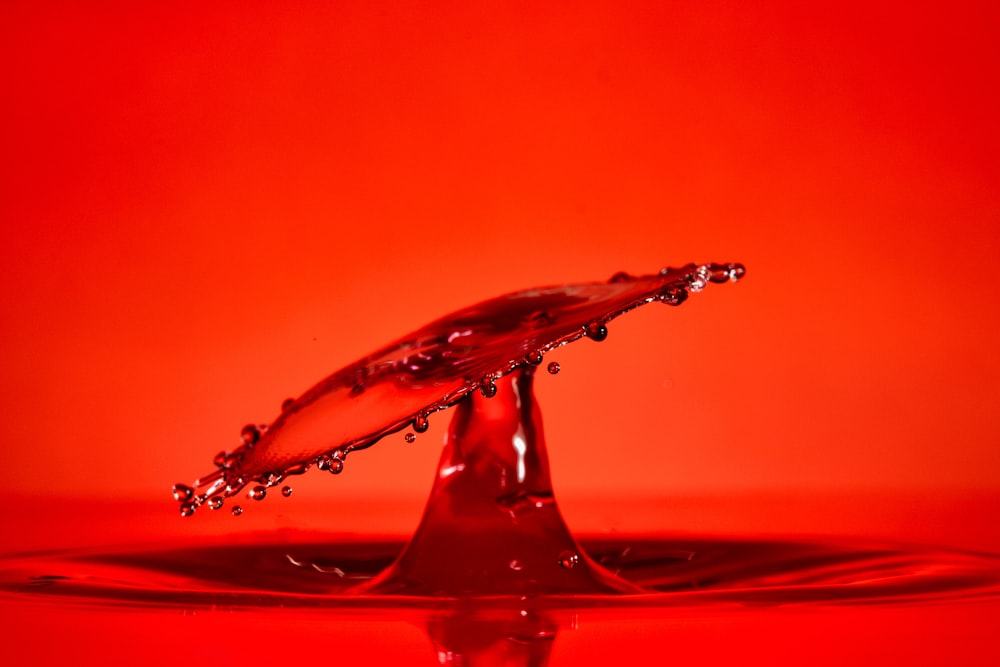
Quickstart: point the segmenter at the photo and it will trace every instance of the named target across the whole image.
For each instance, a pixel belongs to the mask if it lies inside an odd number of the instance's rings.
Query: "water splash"
[[[690,292],[702,291],[708,283],[736,282],[746,273],[742,265],[730,263],[668,267],[653,275],[635,276],[618,272],[610,281],[531,289],[488,300],[437,320],[324,379],[297,399],[284,401],[279,416],[269,425],[249,424],[241,430],[239,448],[215,456],[216,470],[189,485],[175,484],[174,495],[183,516],[189,516],[211,499],[235,497],[246,485],[274,486],[289,476],[304,473],[313,466],[339,474],[349,453],[371,446],[385,436],[411,426],[414,433],[426,432],[432,413],[451,407],[475,391],[488,398],[495,395],[497,381],[518,369],[541,364],[545,353],[585,336],[599,342],[608,336],[607,324],[616,317],[653,301],[679,306]],[[549,364],[549,373],[558,372],[558,364]]]

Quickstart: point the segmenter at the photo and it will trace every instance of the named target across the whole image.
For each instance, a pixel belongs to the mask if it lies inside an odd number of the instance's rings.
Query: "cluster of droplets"
[[[288,476],[305,474],[312,466],[338,476],[343,470],[349,448],[333,449],[310,460],[293,465],[278,473],[268,473],[248,480],[236,473],[247,452],[254,448],[269,427],[261,424],[247,424],[240,431],[240,447],[232,452],[221,451],[213,458],[217,470],[207,477],[196,481],[193,486],[178,484],[173,485],[173,496],[180,504],[180,514],[190,517],[202,503],[214,510],[222,509],[226,498],[236,496],[249,484],[256,483],[246,494],[249,499],[259,501],[265,498],[270,488],[278,485]],[[720,264],[688,265],[682,268],[666,267],[659,272],[660,276],[680,275],[642,302],[658,301],[667,305],[678,306],[685,302],[691,292],[702,292],[709,283],[737,282],[745,275],[743,264]],[[587,321],[576,336],[554,342],[526,353],[522,359],[467,385],[468,392],[477,390],[485,399],[497,395],[497,380],[520,367],[539,367],[543,362],[545,353],[582,336],[596,342],[603,342],[608,336],[607,321],[622,312]],[[408,425],[413,429],[402,437],[409,444],[429,428],[428,415],[450,405],[439,402],[413,416]],[[521,319],[524,326],[533,328],[551,325],[555,320],[548,311],[535,311]],[[350,394],[356,396],[365,392],[368,369],[359,369]],[[625,272],[617,272],[608,280],[612,284],[633,282],[640,279]],[[557,375],[562,368],[558,362],[552,361],[546,367],[548,374]],[[294,407],[295,399],[288,398],[280,405],[283,413]],[[290,497],[293,487],[284,484],[281,489],[282,496]],[[563,567],[573,567],[576,561],[560,558]],[[241,515],[244,509],[236,504],[231,510],[233,515]],[[198,494],[195,489],[206,485],[205,492]]]
[[[204,493],[197,494],[194,487],[178,483],[173,486],[173,496],[180,504],[180,512],[182,516],[191,516],[202,504],[207,505],[212,510],[221,510],[225,504],[225,499],[236,496],[251,482],[257,482],[246,494],[247,499],[261,501],[267,496],[268,489],[282,483],[288,475],[304,474],[310,468],[310,464],[301,464],[290,467],[280,473],[270,472],[249,480],[239,475],[227,475],[229,471],[236,469],[246,452],[255,447],[268,428],[267,424],[251,424],[244,425],[240,432],[240,447],[232,452],[221,451],[212,458],[217,470],[206,478],[195,482],[195,486],[208,485]],[[284,485],[281,489],[281,494],[285,497],[292,495],[292,486]],[[241,505],[234,505],[230,512],[235,516],[241,515],[244,511]],[[286,399],[282,404],[282,411],[289,410],[295,399]]]

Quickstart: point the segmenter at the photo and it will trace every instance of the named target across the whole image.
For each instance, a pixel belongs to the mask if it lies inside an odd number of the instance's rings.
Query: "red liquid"
[[[410,425],[417,434],[426,430],[430,414],[450,407],[477,390],[488,398],[496,392],[496,381],[519,368],[541,364],[545,353],[585,336],[599,342],[607,337],[607,322],[641,305],[657,301],[676,306],[684,302],[690,292],[700,292],[711,282],[720,283],[738,280],[745,272],[741,264],[688,265],[681,268],[664,268],[658,274],[638,277],[619,272],[607,282],[539,288],[497,297],[439,319],[324,379],[297,399],[284,401],[281,414],[268,426],[247,425],[241,432],[242,446],[231,453],[221,452],[215,457],[217,470],[189,485],[175,484],[174,495],[186,517],[205,504],[218,510],[226,499],[251,484],[250,499],[264,499],[268,488],[280,484],[287,476],[305,473],[312,465],[335,474],[342,471],[346,456]]]
[[[14,602],[29,599],[57,612],[59,599],[94,607],[126,605],[131,609],[256,609],[280,625],[287,609],[301,609],[311,627],[326,627],[332,637],[359,619],[382,623],[403,619],[425,631],[439,664],[547,664],[565,630],[575,627],[662,623],[664,616],[695,620],[744,608],[801,609],[823,614],[831,633],[844,617],[829,616],[831,605],[900,605],[894,623],[914,622],[927,634],[927,615],[907,616],[915,606],[956,604],[995,610],[1000,581],[998,559],[992,555],[854,541],[751,540],[722,537],[607,537],[576,540],[563,522],[553,495],[539,409],[531,392],[534,375],[547,351],[585,335],[598,341],[607,335],[606,322],[635,306],[657,300],[679,305],[687,289],[735,276],[736,266],[691,267],[642,278],[617,277],[612,282],[525,292],[496,299],[438,321],[325,380],[289,405],[269,428],[247,427],[244,447],[219,458],[219,471],[191,489],[176,490],[186,515],[203,504],[218,505],[247,486],[250,499],[291,492],[287,477],[313,466],[339,473],[348,454],[408,425],[421,432],[430,412],[456,406],[429,502],[419,528],[406,546],[395,540],[332,540],[324,536],[218,545],[206,541],[187,548],[104,549],[6,558],[0,571],[0,585]],[[814,628],[777,611],[753,615],[809,637]],[[350,436],[325,437],[325,426],[332,423]],[[336,624],[317,616],[317,607],[335,615]],[[285,647],[296,632],[286,628],[280,639]]]

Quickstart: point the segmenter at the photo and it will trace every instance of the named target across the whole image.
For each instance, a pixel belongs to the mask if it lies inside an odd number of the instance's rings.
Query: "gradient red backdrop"
[[[852,527],[998,547],[1000,535],[982,507],[996,507],[1000,476],[1000,298],[1000,197],[997,14],[994,3],[676,3],[442,3],[382,6],[375,3],[168,3],[162,7],[117,3],[6,2],[0,10],[3,103],[0,107],[0,397],[6,417],[0,459],[5,497],[22,511],[5,518],[15,546],[51,541],[52,501],[93,502],[114,536],[130,531],[111,503],[146,502],[173,515],[168,486],[208,471],[215,451],[233,447],[244,422],[272,420],[282,400],[381,344],[447,311],[500,293],[533,285],[598,279],[692,261],[742,261],[749,270],[744,283],[707,290],[677,310],[651,306],[615,323],[599,348],[585,341],[557,353],[564,372],[538,382],[557,490],[571,522],[587,527],[849,531]],[[241,526],[301,525],[293,501],[391,507],[374,525],[403,532],[415,521],[430,483],[446,416],[412,446],[396,438],[353,458],[341,479],[303,479],[295,497],[257,504]],[[692,510],[624,510],[636,498],[708,498]],[[235,530],[231,517],[200,516],[170,532]],[[844,501],[899,493],[905,502]]]

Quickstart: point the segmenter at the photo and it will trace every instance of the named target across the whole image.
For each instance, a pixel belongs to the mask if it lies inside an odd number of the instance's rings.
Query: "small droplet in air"
[[[528,353],[525,358],[528,364],[535,366],[540,365],[543,360],[543,353],[539,350],[535,350]]]
[[[288,410],[294,403],[296,399],[290,398],[286,398],[281,405],[281,411],[284,412]]]
[[[292,495],[293,491],[292,487],[288,485],[286,485],[281,488],[281,492],[282,496],[286,497],[290,497]]]
[[[684,302],[688,296],[687,290],[683,287],[674,285],[667,287],[657,295],[659,301],[667,305],[674,306],[678,306]]]
[[[248,492],[248,497],[254,500],[263,500],[266,496],[266,488],[261,485],[256,486]]]
[[[208,504],[210,509],[215,510],[221,509],[224,503],[224,498],[216,496],[208,500]]]
[[[497,392],[497,387],[493,377],[486,377],[480,384],[480,393],[486,398],[491,398],[495,396]]]
[[[196,509],[194,505],[190,503],[183,503],[180,508],[180,512],[181,516],[185,517],[193,515]]]
[[[593,320],[586,325],[585,332],[587,337],[596,342],[600,342],[606,339],[608,334],[608,331],[606,326],[597,320]]]
[[[731,282],[736,282],[743,278],[745,274],[745,268],[742,264],[737,263],[729,265],[729,278]]]
[[[706,265],[702,265],[697,268],[694,273],[690,274],[687,279],[689,289],[693,292],[700,292],[705,288],[709,281],[711,274],[710,267]]]
[[[429,422],[426,414],[421,413],[414,417],[412,426],[413,430],[417,433],[423,433],[427,431],[429,427]]]
[[[416,439],[416,435],[412,433],[406,433],[404,436],[404,440],[408,443],[413,443]]]
[[[328,469],[330,473],[335,475],[340,474],[343,470],[344,466],[344,462],[342,460],[335,458],[329,460]]]
[[[236,505],[232,507],[231,512],[233,516],[239,516],[243,513],[243,509],[240,505]]]
[[[579,563],[579,555],[572,551],[567,550],[559,554],[559,565],[566,569],[571,569]]]
[[[214,464],[219,468],[224,468],[228,467],[228,455],[226,451],[221,451],[216,454],[213,460]]]
[[[548,364],[547,369],[548,373],[555,375],[559,373],[561,369],[560,363],[553,361]]]
[[[609,283],[617,283],[630,282],[635,280],[634,276],[624,271],[621,271],[616,273],[609,279]]]
[[[258,442],[260,438],[260,432],[257,426],[253,424],[246,424],[241,431],[241,439],[245,445],[252,445]]]
[[[173,485],[172,490],[174,499],[179,502],[186,502],[193,496],[194,490],[189,486],[180,483]]]

